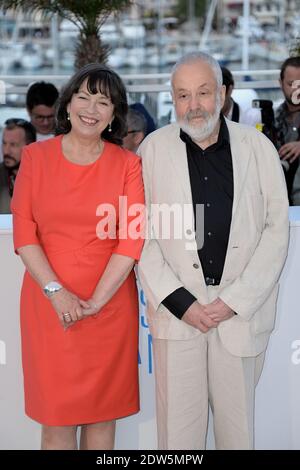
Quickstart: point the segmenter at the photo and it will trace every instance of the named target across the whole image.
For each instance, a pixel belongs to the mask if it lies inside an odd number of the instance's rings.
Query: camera
[[[280,145],[278,140],[277,131],[275,125],[275,117],[273,107],[273,102],[270,100],[256,99],[252,101],[252,107],[261,109],[261,126],[262,126],[261,130],[271,141],[278,151]],[[288,171],[290,166],[289,162],[285,160],[281,160],[282,168],[283,166],[284,171]]]
[[[277,132],[275,126],[275,119],[273,107],[273,102],[270,100],[266,100],[256,99],[252,101],[252,107],[261,109],[261,115],[262,131],[272,142],[277,149],[278,147],[277,136]]]

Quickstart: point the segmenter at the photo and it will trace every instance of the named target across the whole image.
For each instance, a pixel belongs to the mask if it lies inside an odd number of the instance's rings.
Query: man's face
[[[300,97],[300,67],[289,66],[285,68],[283,79],[279,82],[286,100],[290,105],[298,106],[300,105],[299,101]]]
[[[232,94],[233,88],[232,84],[231,86],[230,84],[226,90],[225,98],[224,103],[224,107],[223,105],[222,111],[224,114],[228,113],[231,107],[232,100],[231,96]]]
[[[25,133],[24,129],[20,128],[21,127],[17,127],[13,129],[3,129],[2,143],[3,159],[4,164],[7,168],[14,169],[18,168],[21,158],[22,149],[26,144],[26,140]]]
[[[38,105],[31,108],[33,109],[28,111],[32,125],[34,126],[37,132],[44,135],[54,133],[55,121],[55,110],[54,106],[50,107],[43,105]]]
[[[213,71],[209,64],[198,59],[197,61],[181,65],[174,74],[172,82],[173,94],[173,98],[177,120],[181,126],[190,136],[196,140],[204,140],[211,135],[219,119],[219,113],[224,103],[225,93],[225,85],[219,90],[217,90],[216,78]]]
[[[136,152],[140,144],[144,138],[145,136],[143,131],[138,131],[132,130],[129,126],[128,133],[123,139],[123,147],[133,152]]]

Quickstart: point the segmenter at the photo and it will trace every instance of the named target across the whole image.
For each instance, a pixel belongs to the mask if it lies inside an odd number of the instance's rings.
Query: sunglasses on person
[[[129,130],[131,131],[127,131],[127,135],[132,133],[141,132],[143,131],[139,130]]]
[[[39,122],[48,121],[53,121],[55,119],[55,115],[54,114],[50,115],[44,115],[34,114],[34,112],[31,116],[37,121]]]
[[[24,119],[20,118],[10,118],[5,121],[4,125],[7,126],[14,124],[14,125],[21,126],[21,127],[29,123],[28,122],[28,121]]]

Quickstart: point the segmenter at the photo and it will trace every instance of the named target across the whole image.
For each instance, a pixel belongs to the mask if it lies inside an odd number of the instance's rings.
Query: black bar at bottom
[[[232,468],[236,466],[263,465],[267,468],[270,464],[275,467],[279,466],[285,469],[292,465],[298,468],[300,460],[300,450],[290,451],[229,451],[158,451],[144,450],[104,451],[12,451],[0,451],[1,469],[13,467],[20,469],[50,468],[53,470],[53,465],[57,465],[59,469],[74,469],[79,468],[83,470],[95,468],[100,468],[104,466],[122,468],[128,468],[139,467],[143,465],[202,466],[217,466],[217,468],[227,467]]]

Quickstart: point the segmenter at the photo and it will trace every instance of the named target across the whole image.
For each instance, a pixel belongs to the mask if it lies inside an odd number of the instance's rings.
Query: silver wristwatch
[[[52,281],[43,287],[43,291],[45,295],[49,298],[54,294],[63,288],[63,287],[59,282],[55,281]]]

